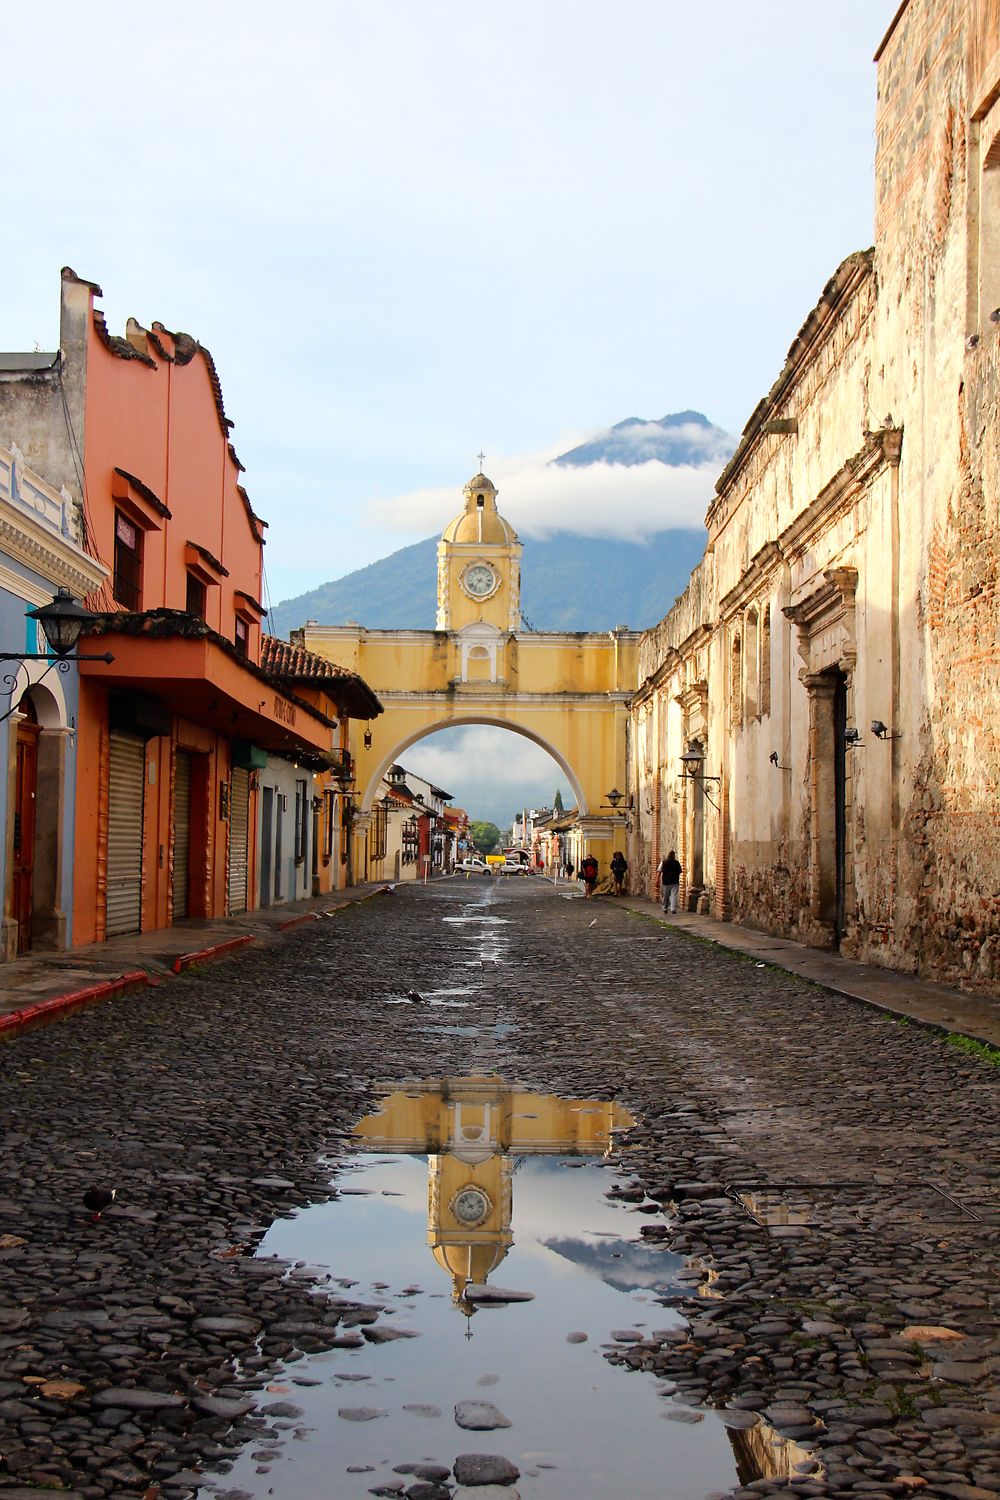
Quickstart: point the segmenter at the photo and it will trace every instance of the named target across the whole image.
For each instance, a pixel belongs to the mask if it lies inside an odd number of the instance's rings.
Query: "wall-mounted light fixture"
[[[885,740],[898,739],[902,737],[900,732],[890,730],[885,723],[880,720],[873,720],[871,724],[872,733],[880,740]]]
[[[776,751],[772,751],[769,756],[769,762],[773,767],[782,771],[786,771],[791,769],[791,767],[779,764],[779,753]]]
[[[706,775],[704,771],[705,754],[700,748],[691,747],[679,757],[682,767],[680,779],[692,781],[701,784],[703,794],[713,807],[719,810],[719,805],[708,793],[704,786],[705,782],[716,782],[721,783],[721,776]]]
[[[617,789],[617,787],[613,787],[610,791],[605,794],[606,798],[606,803],[601,805],[616,811],[623,800],[624,794]]]
[[[847,749],[854,749],[864,747],[860,737],[860,731],[855,727],[851,726],[844,729],[843,736],[844,744]]]

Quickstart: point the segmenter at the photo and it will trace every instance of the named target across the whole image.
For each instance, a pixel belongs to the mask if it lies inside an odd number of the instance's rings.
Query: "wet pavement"
[[[609,900],[587,903],[535,880],[400,889],[289,933],[282,941],[21,1036],[0,1050],[5,1149],[0,1198],[0,1493],[191,1496],[404,1494],[414,1500],[444,1497],[759,1494],[986,1497],[1000,1493],[998,1074],[992,1062],[769,966],[700,942]],[[81,1203],[88,1186],[115,1186],[118,1198],[96,1224]]]
[[[104,941],[57,952],[30,952],[0,966],[0,1019],[14,1011],[91,989],[110,988],[122,975],[131,977],[131,989],[168,981],[173,974],[189,966],[189,961],[207,961],[241,942],[268,945],[281,940],[285,932],[297,926],[319,920],[376,892],[379,885],[363,885],[229,917],[180,920],[169,928],[115,936]]]

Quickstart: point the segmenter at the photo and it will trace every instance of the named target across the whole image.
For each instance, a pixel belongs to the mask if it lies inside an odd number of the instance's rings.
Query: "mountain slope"
[[[658,420],[628,418],[590,440],[552,460],[555,465],[578,467],[600,462],[628,467],[654,460],[672,467],[684,465],[722,467],[731,456],[736,446],[733,438],[697,411],[685,411],[668,415]]]
[[[527,539],[523,552],[521,598],[524,615],[535,630],[608,630],[622,623],[640,629],[658,622],[684,587],[704,548],[704,531],[676,529],[655,534],[643,543],[558,533],[545,540]],[[397,551],[388,557],[274,607],[270,628],[281,637],[310,619],[322,624],[342,624],[353,619],[372,629],[434,629],[436,609],[436,536]]]

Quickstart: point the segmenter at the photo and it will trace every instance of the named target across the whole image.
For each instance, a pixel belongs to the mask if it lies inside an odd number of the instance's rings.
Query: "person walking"
[[[665,912],[676,913],[682,868],[676,857],[675,851],[671,849],[662,861],[655,877],[655,884],[659,888],[662,907]]]
[[[627,862],[621,850],[615,850],[610,863],[610,867],[613,883],[613,894],[620,897],[624,892],[624,885],[628,867]]]
[[[584,858],[580,867],[580,875],[585,887],[585,896],[588,900],[592,898],[598,877],[599,869],[597,860],[593,855],[588,853]]]

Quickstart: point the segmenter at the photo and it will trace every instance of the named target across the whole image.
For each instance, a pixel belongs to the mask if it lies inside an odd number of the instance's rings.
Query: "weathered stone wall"
[[[691,785],[676,786],[675,765],[695,729],[720,807],[706,810],[699,837],[717,914],[873,960],[986,990],[1000,982],[1000,746],[995,719],[1000,689],[1000,619],[996,595],[1000,478],[1000,324],[990,321],[990,192],[997,188],[995,231],[1000,237],[1000,175],[986,182],[987,158],[1000,159],[1000,0],[909,0],[879,52],[876,187],[877,244],[841,265],[793,343],[783,371],[750,420],[708,512],[708,552],[688,591],[640,647],[642,687],[635,700],[646,749],[633,760],[637,798],[633,860],[652,860],[668,842],[692,851]],[[843,753],[843,715],[861,743]]]
[[[891,963],[980,988],[994,988],[1000,976],[1000,842],[997,838],[1000,767],[995,721],[1000,681],[996,585],[998,462],[997,328],[980,302],[980,140],[985,104],[999,77],[1000,9],[995,0],[911,0],[880,57],[877,182],[883,388],[905,426],[900,499],[901,733],[898,788],[899,840],[894,923],[884,931],[875,920],[859,934],[872,950],[880,941]]]

